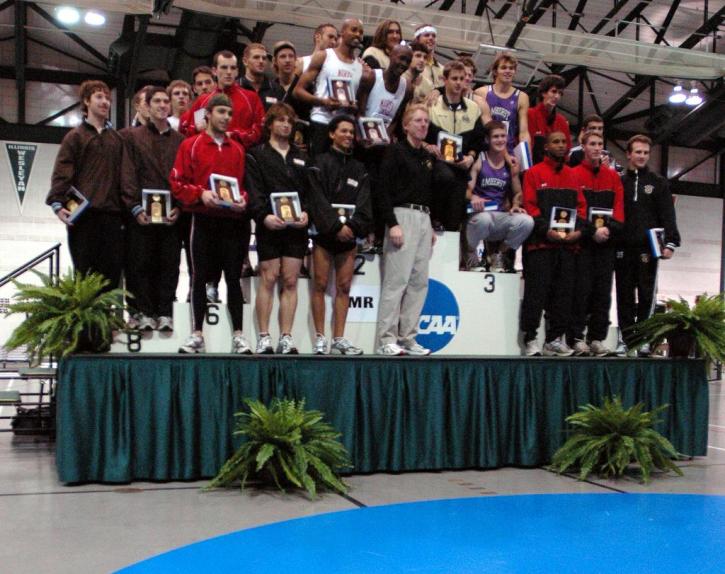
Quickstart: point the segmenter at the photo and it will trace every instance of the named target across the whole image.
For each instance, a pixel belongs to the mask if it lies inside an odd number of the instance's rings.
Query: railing
[[[60,273],[60,243],[56,243],[55,245],[19,267],[0,279],[0,288],[34,268],[47,260],[49,264],[49,276],[54,284]]]

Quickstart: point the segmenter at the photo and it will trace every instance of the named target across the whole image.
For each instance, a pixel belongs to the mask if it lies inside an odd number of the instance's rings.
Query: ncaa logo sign
[[[441,350],[453,339],[457,332],[460,321],[460,314],[458,304],[452,291],[445,284],[433,279],[429,279],[428,292],[419,321],[418,329],[417,342],[425,347],[431,348],[432,353]]]

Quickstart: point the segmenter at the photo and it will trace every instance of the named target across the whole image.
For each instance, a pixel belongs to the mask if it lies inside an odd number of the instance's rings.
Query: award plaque
[[[271,204],[274,215],[281,219],[288,225],[300,221],[302,210],[298,192],[294,191],[292,192],[285,192],[271,193],[270,198]]]
[[[665,235],[664,228],[652,228],[648,230],[648,236],[651,253],[654,258],[661,258],[665,245]]]
[[[501,206],[500,206],[499,202],[491,200],[484,200],[484,207],[483,212],[492,212],[499,211]],[[472,204],[469,202],[467,205],[467,209],[466,211],[468,215],[472,214],[477,212],[473,208]]]
[[[172,208],[171,197],[170,191],[157,189],[142,189],[142,206],[144,211],[149,219],[151,224],[169,224],[168,218]]]
[[[331,207],[336,210],[338,219],[341,223],[346,224],[353,214],[355,210],[355,205],[351,204],[342,204],[332,203]]]
[[[380,145],[389,144],[390,140],[384,122],[382,118],[374,117],[363,117],[358,119],[358,122],[362,137],[362,139],[374,145]]]
[[[441,131],[439,132],[437,141],[441,154],[443,161],[454,163],[462,159],[463,153],[463,139],[461,136]]]
[[[210,189],[216,192],[217,195],[222,206],[226,207],[230,207],[235,203],[241,202],[241,195],[238,180],[234,177],[221,175],[212,173],[210,176]]]
[[[577,213],[576,208],[571,208],[556,206],[552,206],[551,212],[549,229],[556,231],[564,239],[567,235],[567,234],[575,230]]]
[[[328,86],[330,97],[340,102],[342,106],[350,106],[355,103],[355,99],[352,88],[351,79],[337,76],[328,78]]]
[[[89,200],[76,188],[74,186],[70,186],[69,190],[65,193],[67,198],[63,206],[71,213],[68,219],[69,224],[75,222],[82,214],[86,210],[90,204]]]
[[[522,141],[515,147],[513,151],[516,158],[518,162],[522,173],[527,170],[533,165],[531,153],[528,142]]]
[[[611,218],[613,214],[613,210],[608,208],[589,208],[589,220],[592,225],[596,229],[603,227],[609,227]]]

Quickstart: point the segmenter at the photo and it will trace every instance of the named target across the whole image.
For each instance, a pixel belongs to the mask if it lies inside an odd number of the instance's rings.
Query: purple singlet
[[[517,88],[510,97],[506,98],[500,97],[494,93],[493,86],[488,86],[486,94],[486,100],[491,112],[492,119],[504,122],[507,126],[508,131],[507,148],[510,154],[518,142],[518,134],[519,130],[518,121],[518,107],[519,91]]]
[[[502,211],[505,199],[510,187],[511,176],[505,163],[501,168],[497,169],[492,167],[489,163],[486,156],[483,152],[480,154],[481,162],[481,167],[474,188],[473,193],[478,196],[483,198],[488,201],[495,202],[499,205],[498,211]]]

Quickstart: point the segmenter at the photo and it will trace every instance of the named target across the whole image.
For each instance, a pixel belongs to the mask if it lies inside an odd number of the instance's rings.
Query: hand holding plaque
[[[67,218],[67,224],[73,224],[78,219],[89,206],[90,204],[89,200],[76,188],[71,185],[66,194],[67,198],[63,206],[69,214]]]
[[[294,191],[292,192],[285,192],[271,193],[270,198],[271,204],[274,215],[284,222],[287,226],[302,222],[302,210],[298,192]]]
[[[239,183],[236,177],[222,175],[214,173],[210,175],[210,189],[217,195],[217,204],[221,207],[225,207],[230,208],[242,203],[242,199],[240,190]]]
[[[445,162],[454,163],[463,159],[463,139],[461,136],[441,131],[438,135],[438,139],[437,139],[441,157]]]
[[[568,234],[574,231],[576,226],[576,210],[577,209],[557,206],[553,206],[551,210],[549,230],[555,232],[562,240],[566,239]]]
[[[149,224],[170,224],[169,217],[172,208],[171,201],[171,195],[168,190],[152,189],[142,189],[142,203],[143,211],[146,215]]]

